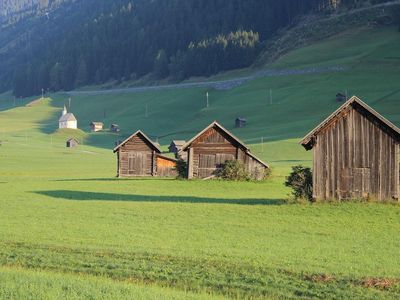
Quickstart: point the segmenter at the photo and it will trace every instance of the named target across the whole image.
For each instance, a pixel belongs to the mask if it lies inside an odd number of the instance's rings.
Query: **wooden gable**
[[[121,143],[116,147],[113,149],[114,153],[121,149],[128,150],[147,151],[145,150],[154,151],[157,153],[161,153],[161,151],[159,147],[152,141],[142,132],[141,131],[137,131]]]
[[[229,146],[240,147],[240,145],[229,135],[216,126],[213,127],[208,129],[194,140],[192,143],[192,147],[201,146],[203,145],[209,147],[214,145],[217,146]]]

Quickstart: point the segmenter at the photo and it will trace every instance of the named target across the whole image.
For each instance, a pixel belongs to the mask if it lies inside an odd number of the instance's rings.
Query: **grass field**
[[[311,165],[311,155],[297,144],[298,140],[339,105],[335,100],[335,93],[347,89],[349,93],[358,95],[392,121],[400,126],[400,38],[394,28],[372,29],[363,28],[347,32],[317,44],[290,53],[275,64],[274,68],[298,68],[321,65],[340,65],[348,68],[341,73],[272,77],[259,79],[229,91],[210,91],[211,107],[204,108],[205,89],[189,89],[131,94],[73,97],[71,107],[78,119],[80,131],[57,130],[57,120],[68,95],[56,94],[28,107],[24,105],[33,99],[17,100],[17,108],[9,94],[0,95],[0,298],[74,298],[197,299],[225,297],[230,298],[319,298],[398,299],[400,295],[400,265],[398,257],[400,246],[400,206],[396,204],[358,203],[324,204],[288,204],[285,200],[290,192],[283,184],[292,164]],[[218,120],[250,145],[254,153],[272,166],[272,177],[266,182],[181,181],[172,179],[150,179],[116,180],[116,159],[112,153],[113,143],[140,128],[153,137],[158,137],[164,149],[172,138],[188,139],[214,119]],[[103,120],[105,113],[105,124],[118,123],[123,130],[120,136],[109,132],[89,134],[89,122]],[[74,150],[64,148],[65,139],[74,135],[84,143]],[[248,118],[248,127],[238,130],[232,128],[234,119],[238,115]],[[269,102],[269,88],[273,89],[273,103]]]

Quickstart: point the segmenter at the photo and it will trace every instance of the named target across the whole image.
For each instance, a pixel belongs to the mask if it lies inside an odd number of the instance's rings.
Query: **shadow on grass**
[[[98,182],[105,182],[109,181],[112,182],[122,180],[119,178],[115,177],[112,177],[108,178],[85,178],[79,179],[81,178],[62,179],[55,179],[49,181],[60,182]]]
[[[53,190],[49,191],[37,191],[33,193],[63,200],[84,201],[116,201],[139,202],[156,202],[179,203],[213,204],[227,204],[250,205],[282,205],[286,203],[282,200],[278,199],[236,199],[208,198],[185,196],[162,196],[125,194],[103,193],[80,191],[58,190]]]

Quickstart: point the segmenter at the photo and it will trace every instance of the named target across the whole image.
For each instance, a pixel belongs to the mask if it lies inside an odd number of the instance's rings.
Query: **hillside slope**
[[[241,116],[248,118],[249,127],[233,131],[244,139],[260,138],[264,137],[271,140],[299,137],[340,104],[335,101],[336,92],[342,92],[351,95],[356,94],[395,122],[400,122],[399,111],[395,109],[400,97],[398,86],[400,61],[400,35],[395,28],[370,28],[366,27],[347,31],[318,43],[292,52],[284,56],[271,66],[275,70],[314,68],[325,66],[340,66],[344,70],[340,72],[294,75],[290,73],[256,79],[233,89],[223,90],[211,90],[207,88],[170,89],[137,93],[122,92],[118,94],[90,95],[73,95],[73,109],[80,120],[104,120],[108,124],[113,122],[120,123],[124,135],[138,128],[142,128],[154,137],[160,137],[162,142],[167,143],[170,137],[162,138],[171,134],[179,138],[188,138],[191,134],[216,118],[231,128],[236,117]],[[53,104],[61,107],[67,96],[59,94]],[[205,91],[209,91],[211,107],[205,108]],[[83,128],[88,129],[88,123],[84,123]],[[272,93],[272,103],[270,97],[270,89]]]
[[[64,104],[71,98],[71,109],[78,118],[78,126],[86,132],[84,138],[85,144],[112,150],[115,141],[123,139],[139,128],[163,145],[167,145],[171,139],[188,139],[212,121],[218,120],[236,135],[251,145],[255,153],[273,166],[284,167],[278,174],[285,174],[294,160],[309,164],[310,154],[297,145],[297,140],[309,131],[341,104],[335,101],[335,94],[340,92],[358,96],[396,124],[400,126],[400,89],[398,85],[400,78],[400,35],[394,27],[369,28],[365,27],[350,30],[325,40],[292,52],[284,56],[272,66],[275,70],[288,69],[317,68],[321,66],[342,66],[344,71],[331,73],[294,75],[288,74],[259,78],[232,89],[224,90],[217,90],[206,88],[195,88],[156,90],[146,92],[87,95],[70,95],[61,93],[52,95],[53,100],[47,103],[47,114],[37,120],[40,135],[56,132],[58,118]],[[91,121],[104,121],[106,128],[112,123],[118,123],[123,131],[118,135],[107,132],[94,134],[90,133],[89,125]],[[234,129],[234,119],[239,116],[247,118],[248,126],[242,129]],[[1,107],[5,109],[13,105],[12,96],[3,95]],[[210,96],[210,107],[206,108],[206,91]],[[261,146],[261,140],[268,144]],[[30,108],[22,108],[28,113]]]

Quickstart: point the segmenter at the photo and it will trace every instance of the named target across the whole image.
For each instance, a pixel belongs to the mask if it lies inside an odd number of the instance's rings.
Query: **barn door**
[[[353,171],[353,197],[356,199],[365,199],[369,197],[371,191],[370,184],[370,168],[354,168]]]
[[[134,176],[140,176],[145,175],[146,157],[147,156],[143,153],[139,152],[133,152],[128,154],[128,174]]]
[[[216,169],[216,155],[200,154],[199,157],[199,169],[198,167],[199,178],[206,178],[213,175]]]

